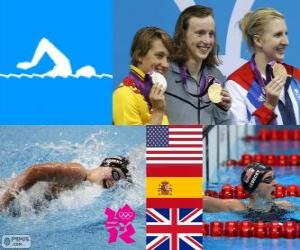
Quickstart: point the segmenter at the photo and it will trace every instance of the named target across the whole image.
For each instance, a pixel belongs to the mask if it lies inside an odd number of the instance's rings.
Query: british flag
[[[202,213],[202,209],[198,208],[147,208],[147,244],[146,249],[149,250],[202,250],[203,248],[202,242],[203,230]]]

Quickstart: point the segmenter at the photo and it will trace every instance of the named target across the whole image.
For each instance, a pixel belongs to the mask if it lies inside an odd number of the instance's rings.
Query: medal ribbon
[[[141,93],[144,97],[147,102],[150,106],[150,107],[152,106],[149,98],[150,92],[153,84],[152,81],[151,77],[147,74],[146,73],[144,81],[138,76],[137,75],[135,72],[131,71],[130,72],[128,76],[128,77],[132,79],[134,82],[135,87],[140,90]]]
[[[250,66],[255,76],[255,78],[260,86],[263,94],[265,96],[266,94],[265,87],[267,83],[269,83],[274,76],[273,73],[272,66],[271,64],[267,64],[266,69],[266,80],[265,82],[261,75],[261,74],[258,69],[254,58],[255,55],[253,55],[250,61]]]
[[[180,76],[183,87],[185,91],[189,94],[194,97],[203,97],[207,92],[209,86],[215,82],[215,78],[212,76],[204,76],[203,72],[202,70],[199,82],[199,85],[197,85],[197,93],[192,93],[188,90],[187,83],[187,75],[186,73],[187,69],[185,65],[179,67],[180,69]]]

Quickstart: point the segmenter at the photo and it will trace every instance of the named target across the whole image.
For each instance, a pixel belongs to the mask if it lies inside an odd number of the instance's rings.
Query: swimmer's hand
[[[276,201],[275,204],[279,206],[281,208],[289,210],[294,209],[293,203],[292,205],[290,202],[286,201]]]
[[[32,63],[30,62],[21,62],[19,63],[18,63],[16,67],[20,69],[22,69],[26,70],[33,67]]]

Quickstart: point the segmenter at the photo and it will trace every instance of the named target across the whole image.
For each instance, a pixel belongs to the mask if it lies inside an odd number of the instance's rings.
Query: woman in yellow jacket
[[[128,75],[114,92],[113,97],[113,119],[115,125],[144,125],[148,124],[155,125],[168,125],[168,120],[165,114],[165,97],[164,93],[166,86],[162,85],[165,80],[162,76],[168,70],[170,62],[170,56],[172,52],[172,41],[168,34],[160,28],[152,27],[147,27],[139,30],[134,37],[131,48],[131,62],[130,71]]]

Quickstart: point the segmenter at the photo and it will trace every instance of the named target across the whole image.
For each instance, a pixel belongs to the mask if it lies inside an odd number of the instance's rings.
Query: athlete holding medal
[[[131,62],[130,71],[119,86],[114,92],[113,97],[113,119],[115,125],[168,125],[168,120],[165,111],[165,92],[167,83],[164,75],[168,69],[171,55],[173,47],[171,39],[167,33],[161,29],[156,27],[146,27],[141,29],[136,33],[131,46]]]
[[[287,33],[287,28],[283,15],[276,10],[271,8],[261,8],[254,12],[250,12],[245,15],[240,22],[240,28],[247,43],[254,53],[250,61],[245,64],[229,76],[226,86],[232,96],[233,101],[231,110],[234,118],[233,124],[256,124],[293,125],[300,124],[299,118],[300,96],[300,71],[292,66],[282,63],[285,55],[285,50],[289,43]]]
[[[213,12],[211,8],[198,5],[194,5],[184,10],[179,17],[177,21],[174,38],[174,60],[166,76],[168,84],[166,95],[166,108],[170,124],[231,124],[230,116],[228,111],[231,106],[231,98],[227,90],[223,89],[222,85],[225,80],[224,76],[216,67],[219,63],[217,55],[217,47],[215,31],[215,23],[213,17]]]

